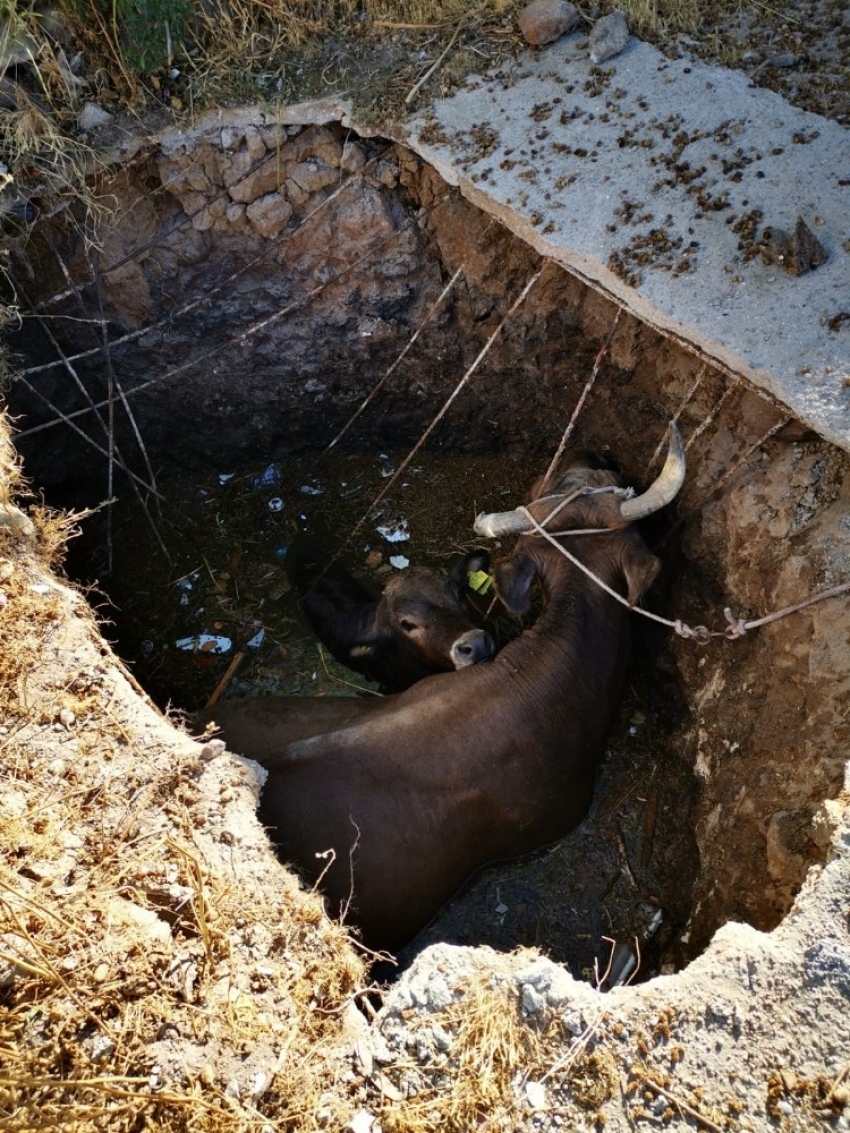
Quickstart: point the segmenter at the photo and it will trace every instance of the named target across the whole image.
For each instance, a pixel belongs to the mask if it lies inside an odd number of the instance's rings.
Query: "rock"
[[[245,136],[244,129],[238,126],[228,126],[221,129],[220,140],[222,150],[237,150]]]
[[[262,159],[266,153],[266,147],[263,141],[260,131],[254,126],[250,126],[246,128],[245,137],[247,151],[253,163]]]
[[[353,1118],[348,1127],[350,1133],[369,1133],[373,1128],[375,1118],[373,1114],[365,1109],[361,1109]]]
[[[279,125],[261,127],[259,132],[264,145],[268,150],[276,150],[286,140],[287,136],[286,127]]]
[[[7,503],[0,503],[0,529],[6,528],[19,538],[33,538],[36,533],[35,525],[27,515],[15,506]]]
[[[8,26],[4,26],[4,33],[2,45],[0,49],[0,74],[4,74],[9,68],[35,62],[40,52],[40,46],[36,39],[27,32],[16,35]]]
[[[790,52],[786,52],[772,56],[765,60],[763,66],[767,68],[779,69],[795,67],[798,62],[798,56]]]
[[[251,172],[255,164],[246,149],[239,149],[232,153],[222,157],[221,162],[224,184],[228,189],[242,182]]]
[[[184,208],[191,216],[191,223],[194,230],[201,232],[206,231],[214,226],[217,220],[223,219],[226,213],[227,201],[222,198],[215,199],[206,205],[206,198],[199,194],[188,194],[186,199],[181,202]],[[199,202],[189,209],[186,208],[190,197]]]
[[[302,189],[295,181],[290,178],[285,183],[284,190],[287,198],[295,208],[298,208],[308,200],[309,194]]]
[[[309,157],[303,162],[295,166],[291,172],[291,179],[305,194],[310,194],[337,182],[339,178],[338,170],[318,157]]]
[[[93,1062],[98,1062],[109,1057],[114,1053],[116,1048],[114,1041],[105,1035],[100,1035],[95,1037],[91,1045],[90,1056]]]
[[[527,43],[536,46],[545,45],[557,39],[575,26],[580,18],[579,13],[575,6],[567,0],[535,0],[519,13],[518,21],[520,30]]]
[[[247,228],[246,205],[240,202],[231,202],[226,206],[225,217],[228,228],[232,230],[243,230]]]
[[[546,1004],[545,997],[530,984],[526,984],[522,987],[521,998],[521,1006],[522,1014],[527,1017],[536,1014],[544,1008]]]
[[[278,193],[274,192],[266,195],[252,202],[246,209],[246,214],[256,230],[261,236],[267,239],[274,239],[282,232],[293,213],[292,205]]]
[[[234,201],[248,204],[281,188],[282,173],[278,163],[272,156],[255,167],[247,151],[240,151],[233,157],[230,169],[225,170],[225,180],[230,198]]]
[[[283,159],[299,164],[311,157],[314,157],[335,168],[339,168],[342,152],[342,146],[326,128],[313,126],[303,130],[298,130],[297,134],[282,152]]]
[[[826,262],[829,256],[826,250],[802,219],[798,216],[794,233],[790,234],[779,228],[768,227],[764,229],[759,241],[759,249],[763,263],[774,263],[790,274],[796,276],[802,275]]]
[[[341,164],[341,168],[347,172],[354,173],[360,170],[366,163],[366,157],[362,146],[355,142],[346,142],[342,151]]]
[[[629,38],[629,30],[625,15],[620,11],[616,9],[598,20],[591,31],[588,48],[589,57],[594,64],[598,64],[620,53],[625,47]]]
[[[388,189],[393,189],[397,186],[399,177],[399,166],[397,162],[393,160],[383,159],[376,163],[374,175],[374,182]]]
[[[113,116],[107,111],[94,102],[86,102],[78,115],[77,121],[79,127],[82,131],[86,132],[105,125],[112,121]]]

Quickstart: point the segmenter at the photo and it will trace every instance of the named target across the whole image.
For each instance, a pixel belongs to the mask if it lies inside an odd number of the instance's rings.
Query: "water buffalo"
[[[521,534],[513,554],[495,569],[496,588],[509,610],[526,611],[534,583],[540,585],[543,607],[537,621],[486,664],[428,677],[401,694],[335,710],[337,717],[317,734],[309,734],[318,718],[308,709],[293,733],[283,705],[278,716],[280,747],[241,729],[237,719],[223,734],[232,750],[256,756],[269,772],[259,808],[284,861],[295,863],[309,882],[320,882],[332,912],[347,915],[370,947],[396,948],[414,936],[477,869],[495,860],[519,856],[549,844],[577,825],[587,812],[606,731],[620,699],[629,655],[631,614],[533,529],[528,514],[540,522],[557,510],[547,528],[589,569],[633,606],[653,579],[660,565],[632,524],[672,500],[684,478],[684,455],[675,430],[662,474],[642,496],[627,498],[616,474],[585,458],[567,465],[547,490],[536,484],[526,509],[479,517],[475,527],[482,536]],[[603,533],[562,534],[580,528]]]
[[[486,552],[471,552],[456,565],[447,579],[425,567],[412,567],[391,577],[379,597],[349,573],[331,554],[310,544],[294,547],[288,558],[288,571],[313,632],[339,662],[379,683],[388,692],[399,692],[431,673],[452,671],[492,658],[495,646],[489,634],[474,625],[464,603],[468,573],[479,570],[486,559]]]

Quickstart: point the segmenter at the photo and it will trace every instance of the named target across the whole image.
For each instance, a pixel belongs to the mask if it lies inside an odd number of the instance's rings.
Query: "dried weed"
[[[36,537],[23,539],[0,527],[0,633],[0,1064],[0,1124],[9,1131],[50,1128],[129,1130],[145,1126],[168,1130],[318,1129],[323,1121],[339,1129],[351,1118],[346,1093],[335,1091],[344,1011],[363,979],[363,968],[342,928],[326,921],[318,897],[305,893],[282,868],[268,877],[273,861],[236,872],[228,842],[210,837],[210,809],[226,813],[247,772],[222,763],[220,799],[212,799],[198,786],[206,767],[193,746],[163,731],[165,725],[133,698],[119,664],[104,644],[84,601],[49,572],[74,521],[36,509]],[[23,487],[5,419],[0,418],[0,501],[10,502]]]
[[[551,1063],[551,1044],[557,1040],[555,1027],[537,1029],[522,1018],[517,989],[484,971],[469,980],[462,995],[438,1016],[410,1020],[411,1041],[415,1043],[417,1033],[438,1023],[452,1037],[444,1067],[432,1073],[430,1087],[403,1102],[387,1104],[380,1114],[381,1126],[390,1133],[431,1133],[436,1130],[465,1131],[472,1129],[518,1128],[522,1120],[518,1090],[520,1079]]]

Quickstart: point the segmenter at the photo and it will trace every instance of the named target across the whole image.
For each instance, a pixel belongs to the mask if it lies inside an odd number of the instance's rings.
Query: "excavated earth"
[[[332,1050],[334,1087],[286,1128],[567,1128],[844,1129],[850,985],[849,838],[846,767],[850,694],[850,609],[845,596],[820,602],[728,640],[723,608],[752,621],[850,579],[850,457],[765,392],[634,317],[508,232],[405,146],[334,123],[272,123],[245,110],[187,137],[173,134],[138,150],[100,190],[112,208],[92,249],[79,226],[48,221],[14,266],[21,293],[37,313],[12,340],[23,377],[8,393],[27,473],[55,505],[94,506],[105,496],[106,464],[55,412],[102,439],[70,367],[100,403],[119,386],[136,424],[116,405],[116,452],[164,497],[155,538],[119,474],[109,577],[102,514],[84,520],[78,577],[99,582],[114,604],[107,629],[158,706],[133,689],[71,591],[44,572],[34,539],[0,526],[8,572],[46,588],[59,613],[40,647],[37,676],[2,729],[14,757],[1,806],[7,820],[25,821],[39,790],[73,798],[62,853],[24,867],[18,881],[48,903],[74,884],[104,779],[138,812],[133,835],[190,836],[206,871],[254,894],[295,889],[252,816],[261,775],[220,746],[192,744],[159,710],[200,708],[230,658],[188,672],[163,632],[135,627],[180,610],[180,581],[202,562],[217,585],[184,614],[189,632],[265,627],[264,654],[230,685],[230,695],[269,691],[256,674],[276,667],[275,689],[303,691],[308,646],[283,633],[269,585],[281,575],[274,551],[307,522],[347,535],[382,486],[382,472],[420,437],[538,269],[543,270],[528,299],[515,309],[382,515],[409,519],[411,558],[442,563],[448,551],[472,545],[471,515],[520,503],[527,483],[548,462],[585,388],[602,341],[612,335],[572,439],[615,456],[631,483],[646,483],[670,417],[677,417],[688,447],[688,479],[678,502],[646,532],[665,565],[647,606],[662,617],[715,631],[706,644],[642,622],[627,699],[614,725],[590,818],[553,849],[477,877],[400,960],[408,968],[385,993],[374,1020],[348,1011]],[[244,1040],[234,1060],[226,1026],[196,1042],[180,1014],[134,1070],[177,1090],[192,1081],[228,1089],[247,1126],[281,1116],[274,1084],[286,1039]],[[557,1054],[514,1065],[506,1100],[484,1101],[494,1053],[482,1046],[480,1066],[462,1044],[483,986],[526,1036],[557,1035]],[[238,990],[248,1014],[274,1015],[271,968],[288,961],[245,905],[247,919],[230,933],[230,990],[216,983],[201,1004],[213,1013]],[[63,698],[85,672],[91,704],[108,702],[125,739],[106,743],[82,707],[62,717]],[[344,439],[336,465],[319,455],[427,319],[415,345]],[[606,968],[613,949],[637,968],[637,984],[609,989]],[[372,522],[356,566],[392,570]],[[457,1082],[480,1077],[481,1105],[460,1111]],[[168,920],[158,946],[180,953],[179,920]],[[270,518],[267,496],[282,500],[281,518]],[[162,802],[177,785],[183,809]],[[275,467],[273,490],[255,479]],[[101,350],[101,309],[111,347]]]

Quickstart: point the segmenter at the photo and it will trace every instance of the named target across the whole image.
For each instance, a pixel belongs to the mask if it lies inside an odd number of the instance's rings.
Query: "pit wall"
[[[347,220],[341,197],[325,206],[321,228],[261,232],[246,206],[213,215],[212,199],[257,140],[241,127],[206,149],[150,156],[103,188],[118,202],[114,222],[103,229],[100,255],[107,313],[118,333],[140,328],[200,299],[191,322],[177,321],[121,348],[113,359],[130,383],[162,373],[162,359],[196,364],[137,398],[141,427],[150,444],[177,460],[231,460],[241,452],[272,451],[310,418],[309,407],[352,406],[397,354],[451,272],[463,263],[465,281],[421,343],[431,368],[402,376],[375,428],[415,433],[459,376],[534,269],[537,260],[401,149],[381,150],[384,167],[366,182],[365,205]],[[796,1057],[795,1065],[830,1073],[836,1050],[847,1049],[845,989],[850,975],[850,945],[841,891],[847,880],[845,798],[840,794],[847,751],[850,611],[840,598],[779,621],[732,643],[719,638],[704,647],[670,636],[659,641],[659,669],[674,677],[686,710],[671,738],[678,757],[690,762],[702,786],[695,814],[667,814],[664,821],[696,824],[701,855],[688,948],[698,948],[726,921],[742,917],[759,929],[772,929],[802,892],[773,937],[735,925],[721,931],[706,955],[680,975],[613,998],[605,1033],[596,1031],[619,1059],[622,1033],[630,1043],[624,1067],[633,1067],[638,1033],[656,1034],[645,1064],[662,1064],[681,1088],[717,1091],[722,1077],[703,1053],[676,1072],[653,1026],[661,1007],[687,1002],[678,1036],[706,1051],[708,1034],[730,1064],[744,1053],[761,1109],[739,1090],[751,1129],[764,1128],[768,1060]],[[724,604],[743,616],[760,616],[850,576],[849,473],[847,457],[791,421],[760,446],[756,442],[782,421],[779,410],[752,391],[700,366],[698,358],[621,316],[604,369],[580,419],[580,442],[612,451],[635,481],[644,478],[665,423],[683,402],[680,423],[690,445],[688,482],[678,506],[679,526],[661,547],[669,590],[658,599],[670,615],[722,629]],[[599,341],[614,325],[614,306],[549,264],[534,293],[495,346],[454,426],[474,445],[550,453],[584,385]],[[524,976],[510,960],[514,989],[536,988],[545,1010],[574,1020],[567,1030],[576,1038],[593,1022],[596,993],[550,974]],[[403,241],[369,266],[369,276],[321,292],[302,321],[303,296],[328,277],[325,249],[351,264],[367,233],[388,237],[403,228]],[[447,974],[451,961],[430,953],[422,961],[445,980],[449,1001],[402,990],[386,1011],[434,1013],[462,1000],[467,976]],[[301,164],[323,161],[339,179],[347,141],[339,130],[310,127],[314,155],[299,150]],[[210,347],[297,299],[298,311],[205,360]],[[45,253],[41,299],[59,291],[59,265]],[[599,1102],[615,1129],[631,1127],[620,1111],[630,1103],[613,1096]],[[334,192],[329,181],[291,211],[296,222]],[[65,263],[82,270],[84,253],[70,230],[62,234]],[[75,321],[62,342],[68,350],[85,344]],[[264,260],[228,287],[227,278],[259,254]],[[142,243],[147,249],[134,261],[106,271]],[[20,446],[37,465],[36,445],[24,439]],[[61,465],[58,433],[50,464]],[[284,144],[305,145],[301,131]],[[529,993],[526,1019],[538,1011]],[[268,220],[270,204],[253,213]]]
[[[411,364],[395,374],[354,443],[413,442],[539,264],[538,258],[402,147],[360,139],[336,126],[218,125],[212,136],[172,141],[103,185],[102,197],[116,205],[109,224],[102,225],[99,258],[104,306],[117,334],[155,328],[112,350],[112,361],[128,391],[138,382],[160,379],[133,400],[149,448],[181,463],[226,466],[247,452],[272,455],[324,439],[395,360],[449,278],[462,266],[462,280],[423,331]],[[604,367],[581,415],[576,439],[614,454],[635,481],[643,480],[667,420],[683,404],[680,421],[686,439],[693,435],[687,484],[679,504],[680,530],[666,540],[669,611],[722,630],[724,604],[753,617],[799,601],[848,574],[848,458],[789,420],[763,447],[752,447],[784,421],[778,409],[742,383],[736,385],[628,316],[620,316]],[[717,639],[705,648],[670,637],[659,643],[663,667],[676,670],[687,717],[672,743],[693,768],[701,786],[696,814],[682,817],[699,831],[701,863],[688,939],[698,949],[726,919],[740,917],[763,929],[774,926],[824,845],[817,808],[839,789],[846,749],[850,625],[846,601],[839,599],[776,623],[736,643]],[[587,378],[599,342],[614,326],[616,307],[559,269],[547,264],[531,297],[508,323],[438,437],[447,447],[551,454]],[[21,441],[32,472],[46,481],[85,462],[70,432]],[[55,236],[70,270],[89,276],[83,243],[70,228]],[[59,292],[60,263],[41,248],[42,296]],[[67,320],[62,344],[69,352],[92,346],[78,319]],[[50,312],[74,314],[73,298],[65,297]],[[180,367],[174,378],[162,380],[163,361]],[[69,384],[54,370],[52,395]],[[98,359],[90,358],[90,377],[98,383]]]

